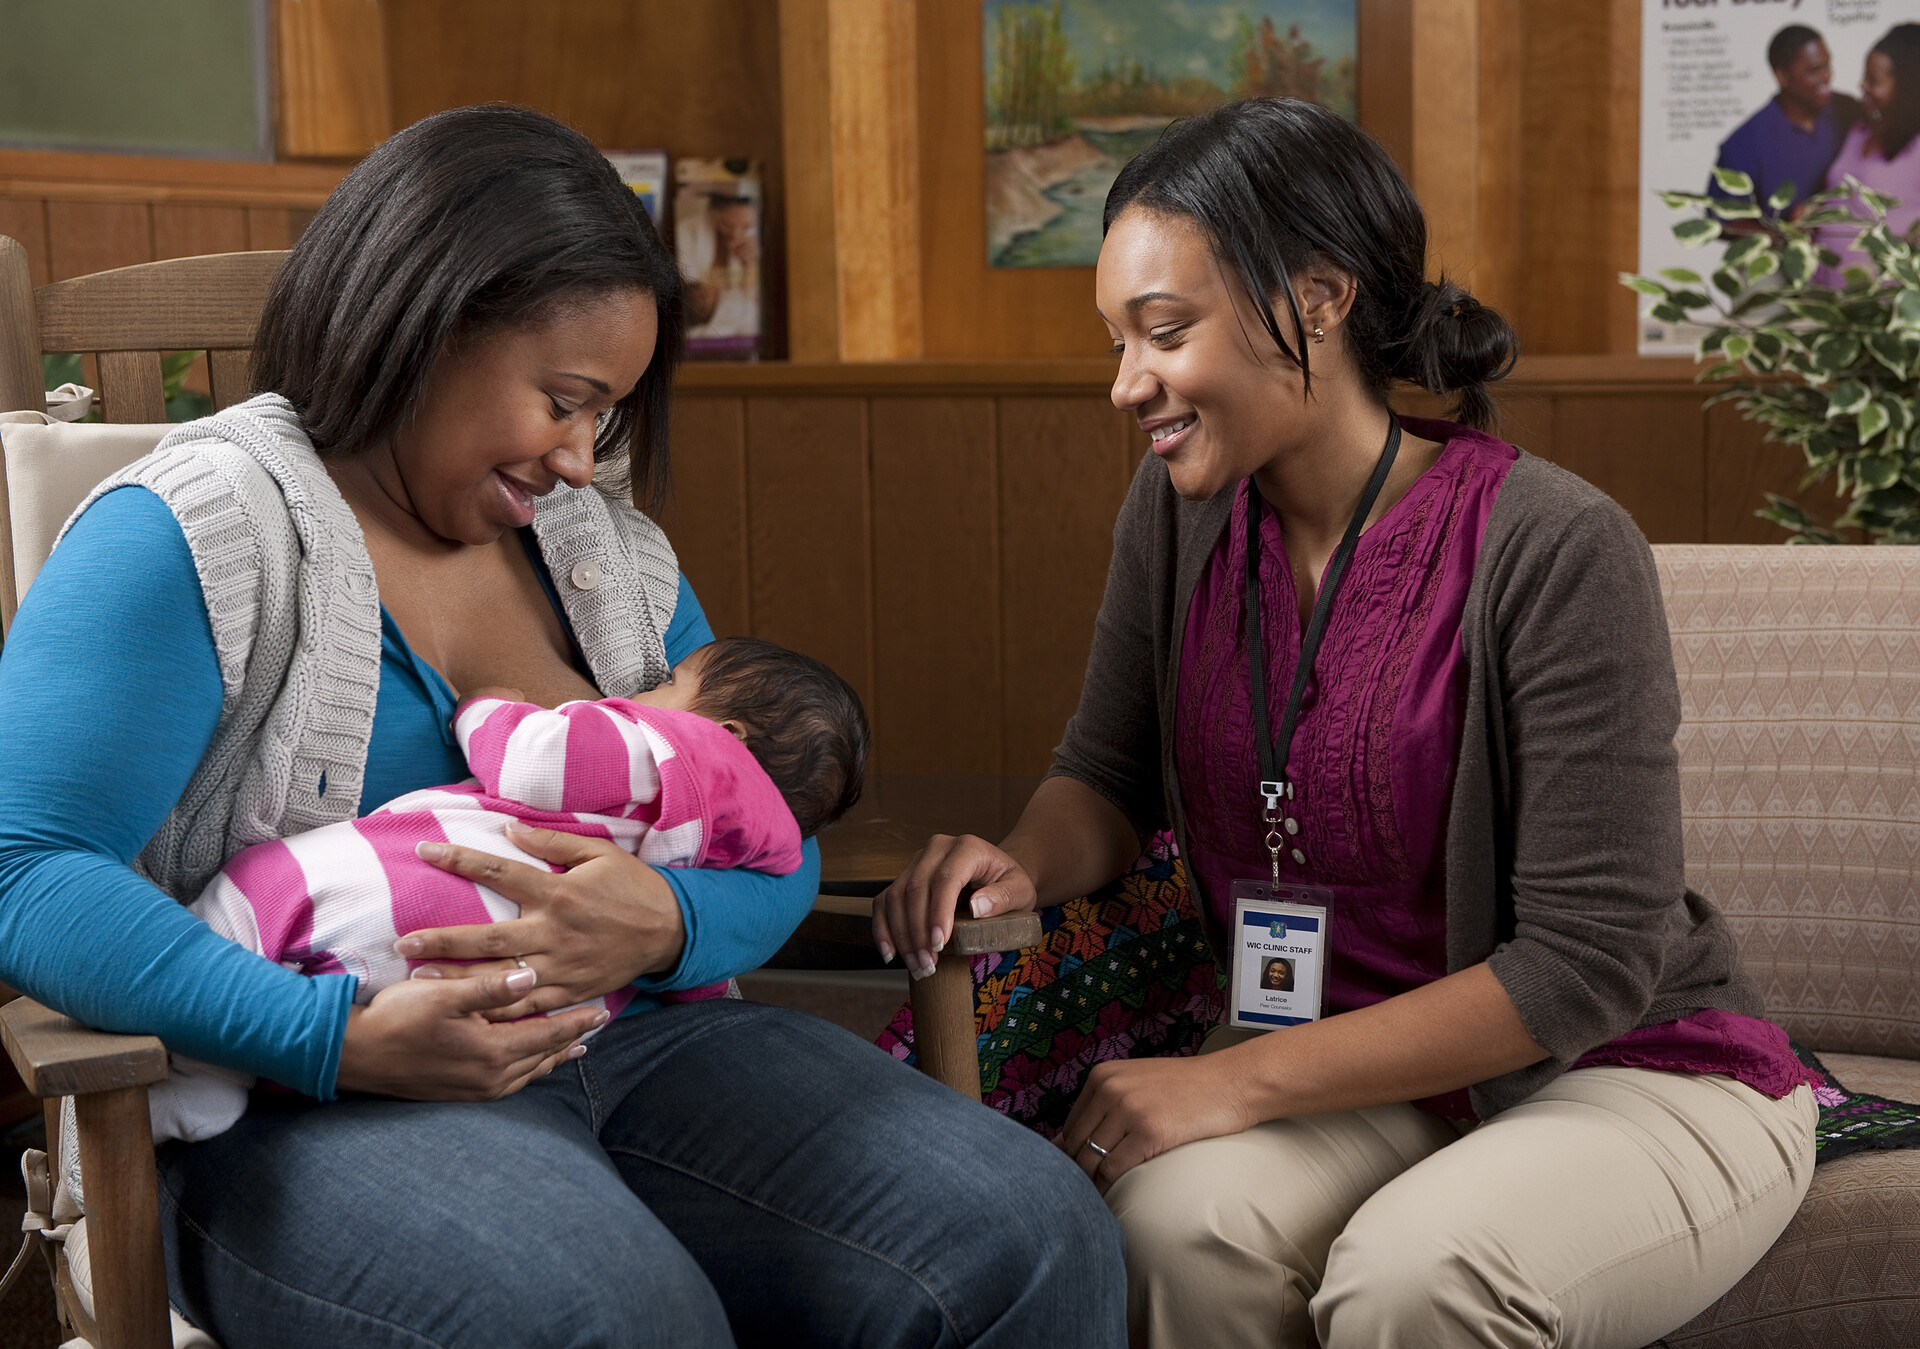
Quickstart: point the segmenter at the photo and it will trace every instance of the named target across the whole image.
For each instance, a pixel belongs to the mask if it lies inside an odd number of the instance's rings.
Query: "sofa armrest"
[[[149,1085],[168,1077],[167,1052],[159,1039],[149,1035],[121,1035],[97,1031],[23,996],[0,1008],[0,1040],[27,1089],[38,1098],[83,1095]]]

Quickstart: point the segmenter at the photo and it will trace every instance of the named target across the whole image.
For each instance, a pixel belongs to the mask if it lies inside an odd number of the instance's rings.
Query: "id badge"
[[[1242,879],[1231,886],[1234,911],[1234,947],[1229,1025],[1238,1028],[1262,1031],[1320,1020],[1329,904],[1333,893],[1325,887]]]

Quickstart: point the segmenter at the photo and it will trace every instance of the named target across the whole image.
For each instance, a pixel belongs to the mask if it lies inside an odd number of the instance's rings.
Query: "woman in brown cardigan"
[[[1095,1067],[1059,1141],[1105,1193],[1128,1238],[1131,1337],[1142,1346],[1576,1344],[1634,1349],[1678,1326],[1723,1294],[1776,1240],[1811,1181],[1815,1108],[1803,1071],[1741,970],[1724,921],[1684,884],[1675,732],[1680,708],[1655,570],[1646,543],[1621,508],[1583,482],[1488,435],[1487,383],[1512,366],[1511,330],[1456,286],[1425,281],[1426,228],[1417,204],[1380,147],[1332,113],[1292,100],[1253,100],[1178,124],[1122,172],[1108,199],[1096,299],[1121,361],[1112,396],[1154,440],[1123,509],[1082,697],[1049,776],[1003,843],[937,836],[875,907],[875,941],[926,975],[964,895],[976,916],[1060,903],[1121,875],[1151,832],[1170,823],[1223,969],[1233,956],[1234,894],[1270,878],[1325,906],[1322,1017],[1264,1033],[1218,1028],[1197,1058],[1118,1061]],[[1385,397],[1395,378],[1458,395],[1457,423],[1395,419]]]

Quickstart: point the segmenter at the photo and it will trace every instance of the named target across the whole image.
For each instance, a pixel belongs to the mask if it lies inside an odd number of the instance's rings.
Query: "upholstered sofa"
[[[1657,548],[1683,702],[1680,748],[1689,882],[1726,912],[1772,1015],[1849,1089],[1920,1102],[1920,549],[1669,546]],[[1920,1346],[1920,1151],[1860,1152],[1818,1167],[1808,1199],[1774,1248],[1727,1296],[1662,1342],[1677,1349],[1787,1348],[1868,1349]]]

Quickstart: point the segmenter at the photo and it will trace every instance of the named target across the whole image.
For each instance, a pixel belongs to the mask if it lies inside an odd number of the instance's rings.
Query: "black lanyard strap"
[[[1401,440],[1401,426],[1396,416],[1389,410],[1389,429],[1385,444],[1342,539],[1327,565],[1303,641],[1278,736],[1269,741],[1259,579],[1261,498],[1257,483],[1249,478],[1246,520],[1246,633],[1251,676],[1252,711],[1261,770],[1259,793],[1265,817],[1278,809],[1280,798],[1295,795],[1286,769],[1300,709],[1339,586],[1356,547],[1359,536],[1393,466]]]

